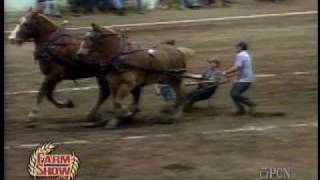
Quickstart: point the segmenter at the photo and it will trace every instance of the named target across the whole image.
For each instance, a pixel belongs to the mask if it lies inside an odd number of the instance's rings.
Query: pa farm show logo
[[[57,180],[74,180],[78,172],[80,162],[78,157],[73,154],[51,154],[55,148],[57,146],[51,143],[47,143],[39,146],[31,155],[28,167],[28,171],[31,176],[35,179],[42,180],[56,179]]]

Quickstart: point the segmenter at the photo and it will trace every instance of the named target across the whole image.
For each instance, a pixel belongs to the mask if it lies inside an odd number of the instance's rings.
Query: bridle
[[[40,44],[51,45],[56,45],[60,46],[67,45],[73,45],[70,43],[61,43],[63,44],[58,43],[54,43],[54,41],[64,36],[70,36],[70,34],[64,33],[64,28],[59,26],[55,24],[50,20],[45,17],[46,16],[41,15],[37,15],[37,17],[45,18],[43,19],[46,20],[52,23],[53,23],[54,29],[48,32],[45,39],[37,39],[38,36],[39,38],[39,33],[37,32],[39,27],[41,28],[41,24],[39,19],[30,19],[30,17],[26,16],[22,17],[26,19],[24,23],[17,24],[21,27],[19,28],[31,28],[29,29],[23,29],[21,30],[25,32],[21,32],[23,33],[28,33],[28,35],[23,35],[21,36],[23,37],[19,38],[25,42],[35,42]],[[73,44],[76,45],[78,44]]]

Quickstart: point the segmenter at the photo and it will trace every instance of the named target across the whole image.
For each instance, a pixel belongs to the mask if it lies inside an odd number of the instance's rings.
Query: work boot
[[[253,104],[249,106],[248,113],[250,115],[254,115],[255,114],[256,106],[257,105]]]

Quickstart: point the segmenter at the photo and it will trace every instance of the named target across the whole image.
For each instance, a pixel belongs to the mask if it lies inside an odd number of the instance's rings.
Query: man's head
[[[212,57],[207,60],[209,64],[210,67],[213,68],[218,68],[220,65],[220,63],[218,59],[214,57]]]
[[[248,46],[246,42],[241,41],[241,43],[240,41],[237,45],[236,43],[236,51],[238,52],[244,50],[248,50]]]

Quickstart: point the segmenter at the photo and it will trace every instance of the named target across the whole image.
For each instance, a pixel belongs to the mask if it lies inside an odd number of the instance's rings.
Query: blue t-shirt
[[[215,68],[209,68],[205,69],[202,73],[202,77],[208,80],[217,81],[217,82],[222,80],[223,76],[221,71]],[[204,84],[200,84],[199,87],[202,88],[209,86],[211,86],[214,84],[210,83],[202,83]]]
[[[236,73],[236,77],[234,81],[235,82],[253,82],[254,80],[252,66],[251,58],[249,53],[246,51],[245,50],[238,52],[235,56],[234,63],[238,68]]]
[[[215,68],[207,68],[209,69],[205,69],[202,73],[202,77],[209,80],[220,81],[222,78],[222,72],[219,70]]]

